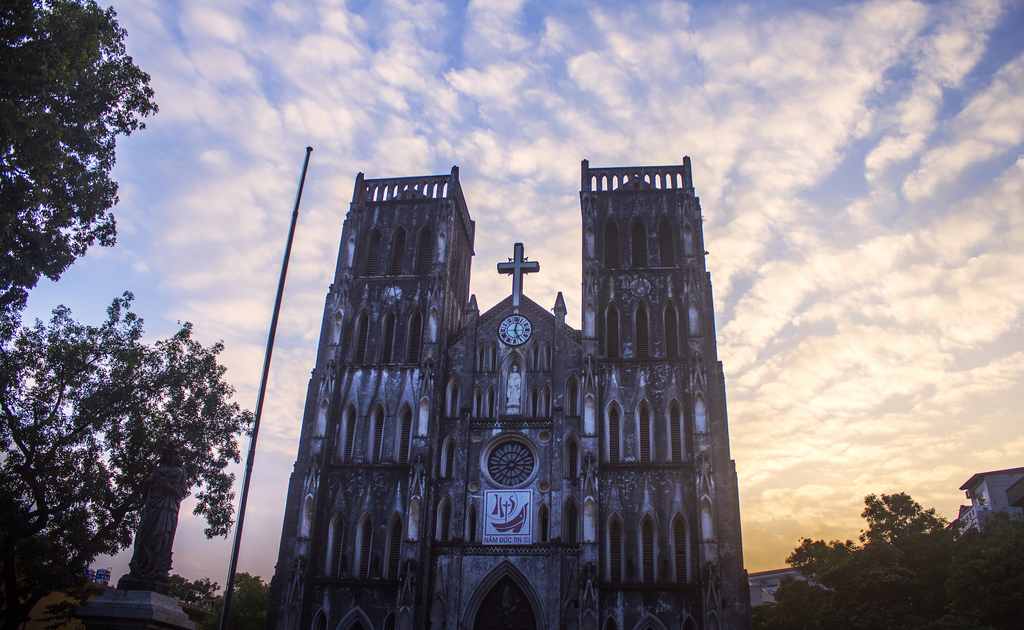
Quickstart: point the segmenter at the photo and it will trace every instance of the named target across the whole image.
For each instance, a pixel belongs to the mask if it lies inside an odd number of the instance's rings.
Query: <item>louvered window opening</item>
[[[313,626],[314,630],[326,630],[327,624],[325,615],[322,612],[317,614],[315,621]]]
[[[443,474],[443,478],[453,478],[454,456],[454,447],[450,440],[446,443],[445,450],[445,457]]]
[[[641,406],[639,414],[640,462],[651,462],[651,443],[650,414],[649,409],[645,406]]]
[[[574,544],[578,543],[578,507],[575,501],[570,500],[566,503],[565,512],[563,516],[564,537],[566,544]]]
[[[403,271],[404,265],[405,243],[405,233],[403,229],[399,228],[394,237],[392,243],[391,260],[389,270],[389,275],[400,275]]]
[[[578,385],[575,380],[570,382],[568,389],[568,415],[571,417],[575,417],[579,415],[579,403],[578,399],[579,395],[579,390]]]
[[[412,427],[412,410],[406,409],[402,416],[401,427],[401,433],[399,449],[399,464],[407,464],[409,461],[409,455]]]
[[[674,554],[676,577],[676,581],[681,583],[686,580],[686,552],[685,529],[683,523],[678,519],[674,526]]]
[[[665,311],[665,328],[666,356],[669,358],[679,358],[679,353],[678,317],[675,307],[670,303]]]
[[[339,518],[335,524],[331,545],[330,577],[335,578],[339,578],[341,571],[341,560],[343,551],[344,535],[344,522]]]
[[[631,235],[631,263],[634,268],[642,268],[647,266],[647,245],[646,241],[647,237],[645,226],[642,221],[637,220],[632,224]]]
[[[356,423],[355,412],[350,408],[347,413],[346,424],[345,447],[345,452],[344,456],[346,461],[352,461],[354,457],[355,435],[355,427]]]
[[[646,358],[650,356],[649,335],[648,314],[646,309],[641,304],[637,309],[635,318],[636,334],[636,356],[639,358]]]
[[[383,412],[379,411],[374,419],[374,428],[371,457],[371,463],[375,464],[379,464],[381,459],[382,444],[383,440],[384,418]]]
[[[366,353],[368,333],[368,318],[366,313],[361,313],[357,321],[356,338],[356,346],[354,359],[356,363],[364,363],[366,359]]]
[[[417,248],[415,271],[416,275],[424,276],[429,274],[432,255],[432,236],[429,230],[425,229],[420,232]]]
[[[365,276],[377,276],[379,272],[379,260],[381,235],[375,228],[371,233],[368,246],[366,263],[365,268]]]
[[[382,341],[381,358],[382,363],[389,363],[392,361],[394,340],[395,324],[395,319],[393,314],[389,312],[385,316],[383,327]]]
[[[619,319],[617,309],[612,305],[608,310],[606,320],[606,356],[612,359],[619,358],[620,354],[619,347]]]
[[[390,535],[388,554],[388,571],[387,578],[393,580],[398,579],[399,565],[400,563],[402,535],[402,524],[399,520],[395,520],[392,525]]]
[[[621,526],[617,521],[613,521],[610,527],[609,556],[610,580],[613,584],[621,582]]]
[[[422,316],[420,312],[416,310],[410,318],[409,333],[409,339],[407,357],[407,363],[418,363],[420,359],[421,342],[422,332]]]
[[[619,253],[617,227],[614,221],[609,220],[606,224],[604,232],[604,264],[605,268],[615,268],[619,266]]]
[[[442,505],[441,509],[440,540],[445,541],[450,541],[451,516],[451,506],[449,502],[445,501]]]
[[[646,583],[653,583],[655,578],[654,563],[654,535],[652,523],[647,519],[642,526],[643,580]]]
[[[360,563],[359,574],[360,578],[365,579],[369,578],[370,566],[370,559],[372,536],[372,523],[368,520],[364,522],[362,530],[362,538],[360,548]]]
[[[578,475],[579,445],[575,439],[570,440],[568,445],[567,468],[567,476],[571,479],[575,479]]]
[[[660,267],[671,267],[675,266],[675,260],[672,233],[670,225],[667,219],[663,218],[660,223],[659,228],[659,243]]]
[[[620,443],[619,420],[619,413],[617,407],[613,406],[609,411],[609,433],[608,437],[609,445],[609,460],[617,463],[620,459]]]
[[[682,429],[680,419],[680,412],[678,407],[674,405],[670,409],[670,441],[672,462],[677,463],[682,462]]]

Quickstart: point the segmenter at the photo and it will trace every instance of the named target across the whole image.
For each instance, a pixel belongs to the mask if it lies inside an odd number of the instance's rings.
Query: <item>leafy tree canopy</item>
[[[817,541],[805,538],[786,561],[806,579],[784,581],[775,594],[775,603],[756,607],[753,616],[755,630],[845,630],[890,629],[899,630],[1014,629],[1024,627],[1024,520],[999,513],[986,522],[984,531],[970,531],[957,538],[954,531],[932,508],[927,510],[903,492],[895,495],[866,496],[863,514],[868,526],[857,545],[852,541]]]
[[[71,589],[97,554],[113,554],[130,545],[144,499],[143,484],[159,454],[162,443],[178,442],[195,503],[194,514],[206,517],[208,536],[226,535],[232,522],[233,476],[225,471],[230,461],[240,461],[236,434],[249,428],[253,417],[230,400],[234,389],[223,379],[225,368],[216,362],[222,344],[205,347],[192,338],[191,325],[186,323],[173,337],[150,346],[141,342],[143,321],[128,310],[132,296],[128,292],[110,305],[106,323],[97,327],[76,323],[65,306],[55,309],[50,322],[22,328],[12,339],[0,342],[0,628],[14,630],[37,601],[51,591]]]
[[[196,606],[206,606],[213,600],[219,587],[218,583],[214,582],[207,578],[191,581],[177,574],[172,574],[169,578],[168,588],[171,596],[176,597],[179,601]]]
[[[42,274],[55,280],[95,242],[108,247],[115,242],[115,221],[109,211],[116,202],[117,185],[109,176],[115,161],[115,138],[144,127],[141,119],[157,111],[148,75],[135,65],[125,49],[126,31],[118,25],[113,8],[101,9],[94,0],[6,0],[0,4],[0,311],[14,312],[24,306],[28,290],[35,286]]]
[[[264,630],[265,626],[266,613],[269,605],[269,584],[263,582],[260,576],[253,576],[244,572],[235,573],[235,583],[228,623],[228,630]],[[223,608],[223,596],[219,595],[213,601],[212,609],[204,621],[204,630],[219,630]]]

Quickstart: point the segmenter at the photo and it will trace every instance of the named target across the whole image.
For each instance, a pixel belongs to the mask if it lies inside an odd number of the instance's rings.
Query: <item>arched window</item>
[[[491,418],[495,417],[496,413],[495,404],[495,391],[493,387],[489,387],[487,391],[487,417]]]
[[[673,553],[674,559],[675,579],[677,583],[689,582],[688,560],[687,562],[688,550],[688,538],[685,521],[681,515],[677,515],[673,523]]]
[[[535,340],[531,346],[531,351],[532,363],[531,368],[534,370],[540,370],[542,367],[540,363],[539,345]]]
[[[410,452],[413,423],[412,411],[407,405],[401,413],[400,420],[400,433],[398,443],[398,455],[397,459],[399,464],[409,464]]]
[[[608,452],[609,462],[620,462],[620,413],[617,405],[613,404],[609,408],[607,414],[607,430]]]
[[[618,630],[618,626],[612,617],[609,617],[606,621],[603,627],[603,630]]]
[[[578,417],[580,408],[579,403],[579,383],[575,376],[570,378],[567,386],[566,403],[567,415],[570,417]]]
[[[531,416],[536,417],[539,415],[539,405],[538,407],[539,396],[536,387],[533,387],[530,392],[530,402]]]
[[[368,314],[364,311],[359,314],[357,319],[355,345],[354,363],[364,363],[366,359],[366,352],[368,332]]]
[[[676,463],[682,462],[683,458],[683,433],[682,420],[679,405],[673,401],[670,406],[669,413],[670,457],[671,462]]]
[[[609,536],[608,544],[609,562],[609,580],[613,583],[620,583],[622,580],[622,526],[618,519],[613,516],[608,528]]]
[[[421,312],[417,310],[412,313],[409,322],[408,345],[407,357],[406,359],[407,363],[418,363],[420,359],[421,346],[422,340],[422,325],[423,321]]]
[[[392,241],[390,266],[388,271],[389,275],[401,275],[404,269],[405,242],[406,238],[404,229],[399,226],[394,235]]]
[[[441,473],[441,478],[449,479],[453,477],[455,446],[454,439],[449,436],[444,443],[442,448]]]
[[[549,512],[546,504],[542,504],[538,511],[538,538],[541,543],[546,543],[549,539]]]
[[[619,339],[619,321],[618,310],[614,304],[609,304],[606,316],[606,344],[605,342],[606,357],[610,359],[620,358]]]
[[[384,624],[384,630],[395,630],[396,626],[395,616],[394,613],[390,613],[386,618]]]
[[[552,370],[552,347],[550,342],[545,342],[544,351],[544,370]]]
[[[485,351],[483,343],[479,343],[477,347],[476,360],[476,372],[483,372],[485,365]]]
[[[473,543],[477,542],[477,513],[475,504],[471,503],[467,513],[466,538],[468,542]]]
[[[315,616],[313,621],[312,630],[326,630],[327,626],[327,622],[326,617],[323,611],[319,611]]]
[[[332,578],[338,578],[341,574],[341,568],[344,545],[344,521],[340,514],[334,516],[331,527],[330,545],[328,555],[328,560],[327,575]]]
[[[679,344],[678,317],[676,309],[673,303],[669,302],[665,308],[664,317],[664,323],[666,354],[667,358],[679,358]]]
[[[644,518],[641,527],[641,549],[642,555],[641,559],[643,579],[643,583],[653,583],[655,580],[654,527],[652,519],[649,516]]]
[[[473,408],[473,417],[482,417],[483,405],[483,395],[481,389],[477,388],[474,393]]]
[[[575,498],[571,497],[566,501],[563,516],[563,541],[567,544],[577,544],[579,541],[579,512],[578,505]]]
[[[457,381],[452,380],[449,386],[447,394],[446,409],[448,417],[457,417],[459,414],[459,386]]]
[[[355,408],[350,405],[345,411],[342,417],[342,425],[339,431],[339,444],[338,453],[342,461],[349,462],[353,460],[355,436],[356,418]]]
[[[497,369],[498,351],[498,347],[496,343],[492,342],[490,350],[490,363],[489,368],[490,372],[495,372]]]
[[[551,417],[551,392],[549,387],[546,385],[542,391],[541,401],[541,405],[542,413],[544,417]]]
[[[631,229],[631,263],[634,268],[639,268],[646,267],[648,262],[647,255],[647,234],[645,225],[640,219],[636,219],[632,224]]]
[[[415,269],[415,275],[424,276],[429,274],[432,258],[433,238],[429,227],[424,227],[419,233],[416,252]]]
[[[386,550],[387,556],[385,562],[386,570],[385,579],[398,580],[401,555],[402,531],[402,519],[396,514],[392,518],[388,533],[388,542]]]
[[[366,260],[364,271],[366,276],[375,276],[379,274],[379,260],[381,236],[380,232],[375,227],[370,234]]]
[[[370,559],[372,548],[372,521],[367,514],[361,521],[359,529],[359,539],[360,543],[358,551],[358,565],[359,569],[358,574],[361,579],[369,579],[370,569]]]
[[[615,268],[619,266],[619,252],[617,226],[613,219],[608,219],[605,225],[604,232],[604,268]]]
[[[393,312],[389,311],[385,314],[382,326],[381,347],[381,363],[390,363],[393,358],[394,335],[395,329],[395,318]]]
[[[373,464],[380,464],[382,453],[384,424],[385,418],[383,409],[378,407],[373,417],[371,433],[372,439],[370,446],[369,460]]]
[[[579,475],[580,471],[579,464],[579,451],[580,449],[579,442],[574,435],[570,435],[566,442],[566,465],[565,474],[568,479],[576,479]]]
[[[649,334],[649,326],[648,313],[646,307],[641,303],[637,305],[634,318],[635,328],[635,339],[636,357],[641,358],[645,358],[650,356]]]
[[[670,224],[667,217],[662,217],[659,223],[658,231],[659,251],[659,263],[661,267],[675,267],[675,260],[673,242],[673,236]]]
[[[640,461],[647,463],[652,462],[653,442],[653,437],[651,427],[651,416],[649,407],[645,403],[641,403],[638,411],[639,449]]]
[[[445,496],[442,500],[438,510],[437,533],[437,539],[441,541],[450,541],[451,537],[451,517],[452,507],[449,499]]]

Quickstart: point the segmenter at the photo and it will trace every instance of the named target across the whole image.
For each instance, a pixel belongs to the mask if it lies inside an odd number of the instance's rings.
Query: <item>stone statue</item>
[[[522,376],[518,370],[518,365],[513,364],[511,371],[508,376],[506,389],[507,395],[506,412],[510,414],[519,413],[520,402],[521,398],[522,380]]]
[[[168,446],[163,449],[161,458],[144,484],[145,501],[134,543],[134,552],[129,564],[130,572],[119,580],[117,589],[146,590],[167,594],[167,583],[171,567],[172,549],[178,518],[180,503],[189,493],[182,459],[176,446]]]

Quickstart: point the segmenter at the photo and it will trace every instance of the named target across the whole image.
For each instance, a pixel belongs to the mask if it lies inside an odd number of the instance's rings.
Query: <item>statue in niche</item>
[[[513,414],[519,413],[522,387],[522,377],[518,365],[513,364],[507,380],[507,386],[506,390],[507,394],[506,413]]]
[[[134,551],[129,566],[130,572],[118,581],[118,589],[153,591],[167,595],[169,574],[172,564],[172,548],[177,525],[180,503],[189,493],[183,462],[177,446],[164,447],[160,460],[144,483],[145,502],[134,542]]]

